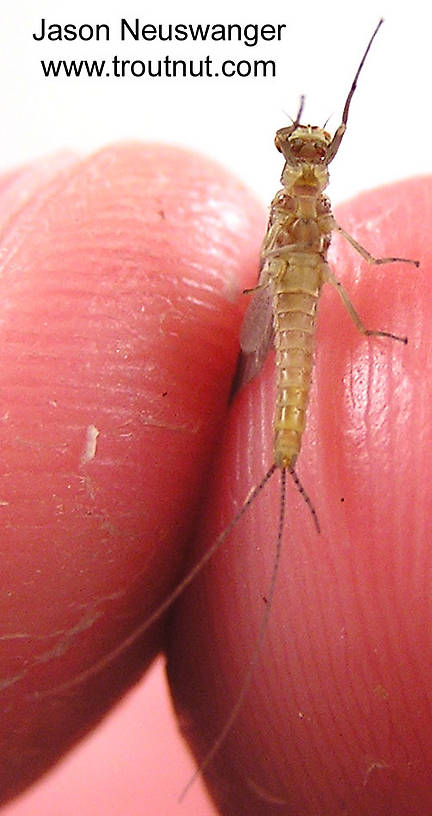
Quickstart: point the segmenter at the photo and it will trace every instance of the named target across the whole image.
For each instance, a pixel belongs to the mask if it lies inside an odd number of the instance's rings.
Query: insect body
[[[244,319],[240,340],[243,351],[249,358],[244,365],[243,382],[252,378],[263,363],[267,349],[273,336],[276,348],[276,407],[274,421],[274,466],[292,471],[300,449],[313,367],[313,351],[317,306],[323,283],[329,282],[336,287],[351,317],[360,331],[365,334],[392,338],[406,343],[407,339],[386,331],[366,329],[342,285],[333,274],[327,262],[327,254],[333,230],[341,233],[370,264],[405,262],[418,266],[418,262],[396,257],[374,258],[338,225],[331,212],[330,202],[323,192],[329,181],[328,166],[337,153],[346,129],[350,103],[361,70],[373,40],[382,24],[380,20],[365,51],[346,101],[341,124],[332,138],[324,128],[300,124],[304,101],[302,96],[296,119],[291,126],[277,130],[275,144],[286,160],[282,176],[283,190],[279,191],[272,202],[268,229],[262,246],[260,279]]]
[[[270,287],[272,306],[272,326],[276,349],[276,369],[277,391],[274,425],[274,462],[278,468],[293,467],[299,452],[306,418],[306,411],[313,364],[313,341],[318,300],[326,274],[326,253],[330,243],[331,219],[329,201],[321,194],[328,181],[327,166],[316,163],[318,155],[325,156],[325,133],[314,128],[297,128],[292,133],[290,142],[280,130],[276,137],[276,144],[282,151],[286,143],[291,151],[294,144],[298,153],[308,159],[293,167],[287,163],[283,175],[284,190],[278,193],[272,203],[269,227],[262,249],[262,270],[260,287]],[[247,316],[242,334],[244,338],[249,318]]]

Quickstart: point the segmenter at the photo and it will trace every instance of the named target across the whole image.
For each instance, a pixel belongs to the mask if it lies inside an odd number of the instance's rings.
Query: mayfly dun
[[[261,268],[257,285],[244,293],[253,295],[244,317],[240,333],[241,356],[236,386],[240,387],[252,379],[261,369],[270,347],[275,346],[276,396],[273,424],[273,463],[199,565],[208,559],[232,530],[276,471],[280,472],[279,518],[273,567],[260,627],[239,694],[224,725],[199,768],[182,793],[183,797],[196,777],[204,772],[232,727],[247,694],[262,647],[270,613],[280,558],[285,515],[287,474],[291,476],[309,508],[318,534],[320,529],[316,511],[295,470],[306,422],[306,416],[313,366],[314,340],[318,304],[323,284],[329,283],[336,288],[349,315],[359,332],[367,336],[388,338],[406,344],[408,338],[387,331],[366,328],[350,299],[347,292],[328,264],[327,256],[333,232],[338,232],[369,264],[378,265],[400,262],[419,266],[419,261],[397,257],[374,257],[339,225],[332,214],[330,202],[324,192],[329,182],[328,168],[338,152],[346,130],[350,106],[360,73],[383,20],[380,19],[369,41],[359,65],[345,103],[341,123],[332,137],[323,127],[300,124],[305,100],[302,95],[295,121],[276,132],[275,145],[285,161],[281,179],[283,189],[278,192],[272,201],[268,226],[261,250]]]
[[[337,232],[370,264],[388,264],[398,262],[419,265],[417,261],[396,257],[375,258],[336,222],[324,191],[329,181],[328,167],[337,154],[347,127],[350,105],[362,69],[374,39],[382,23],[381,19],[371,37],[358,67],[344,106],[341,123],[332,137],[324,128],[301,124],[304,102],[302,96],[295,121],[277,131],[274,144],[285,160],[281,179],[283,189],[277,193],[271,205],[269,224],[261,249],[261,272],[243,321],[240,337],[242,356],[240,384],[244,384],[258,373],[273,342],[276,349],[276,401],[273,428],[274,433],[273,460],[261,481],[251,492],[229,524],[163,603],[115,649],[86,671],[52,692],[58,692],[77,684],[110,664],[141,636],[174,603],[223,543],[274,474],[279,470],[281,487],[276,547],[270,584],[258,635],[241,687],[241,691],[223,728],[196,774],[203,772],[229,732],[246,696],[261,650],[268,622],[278,569],[285,519],[285,493],[287,476],[291,476],[309,508],[318,533],[319,524],[316,512],[296,473],[295,466],[301,447],[312,375],[317,306],[323,285],[327,282],[336,288],[351,319],[362,334],[407,343],[407,338],[387,331],[366,328],[343,287],[328,264],[327,257],[332,233]]]

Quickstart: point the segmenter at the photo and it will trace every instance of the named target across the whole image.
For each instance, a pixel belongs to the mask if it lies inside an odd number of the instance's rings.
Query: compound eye
[[[284,154],[284,146],[290,143],[290,141],[288,135],[279,131],[276,134],[274,142],[276,147],[278,151]]]

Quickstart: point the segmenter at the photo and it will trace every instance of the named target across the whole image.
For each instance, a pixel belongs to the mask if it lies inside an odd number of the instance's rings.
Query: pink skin
[[[408,265],[368,267],[345,241],[335,239],[331,255],[332,268],[341,276],[367,326],[409,335],[409,345],[382,338],[365,338],[357,332],[335,291],[326,286],[320,306],[316,364],[308,424],[297,469],[317,509],[323,533],[318,537],[306,506],[292,484],[288,485],[284,547],[267,636],[249,694],[229,735],[209,767],[205,778],[222,814],[305,816],[420,816],[432,813],[431,620],[432,609],[431,490],[432,442],[430,339],[430,248],[426,226],[432,218],[431,178],[409,181],[363,195],[338,211],[339,222],[372,252],[421,259],[421,269]],[[202,761],[232,710],[254,647],[274,556],[279,510],[279,477],[277,473],[206,571],[179,604],[172,632],[169,673],[181,722],[198,759]],[[253,485],[257,484],[271,463],[274,361],[271,355],[262,374],[238,395],[229,418],[197,550],[203,552],[236,512]]]
[[[1,450],[0,500],[3,521],[1,659],[2,794],[5,799],[28,784],[99,718],[165,644],[160,623],[108,668],[56,693],[36,698],[35,691],[60,689],[121,642],[174,585],[208,472],[212,446],[217,443],[219,456],[198,551],[211,543],[271,463],[272,363],[236,398],[222,444],[219,433],[236,356],[239,321],[247,298],[235,299],[240,289],[253,283],[265,216],[243,188],[217,165],[177,149],[134,146],[109,148],[83,162],[58,162],[54,170],[30,168],[0,187],[4,217],[2,239]],[[409,335],[409,345],[358,336],[334,291],[325,291],[320,309],[317,362],[309,419],[298,469],[319,513],[323,534],[317,537],[306,507],[289,484],[284,551],[268,634],[252,688],[234,727],[209,769],[208,781],[223,813],[429,816],[432,804],[429,675],[430,658],[430,550],[425,532],[431,501],[427,475],[431,455],[426,325],[428,245],[424,227],[432,215],[431,181],[419,179],[360,197],[338,213],[340,222],[372,251],[402,254],[422,260],[421,270],[406,266],[361,269],[356,253],[339,239],[331,256],[366,324]],[[208,568],[175,609],[169,647],[170,673],[176,701],[198,755],[204,756],[232,707],[256,638],[273,555],[278,509],[277,474]]]
[[[118,644],[164,599],[178,579],[185,546],[193,526],[212,451],[224,417],[237,353],[237,337],[243,304],[238,293],[254,276],[265,215],[244,187],[219,166],[198,156],[170,147],[130,145],[108,148],[82,162],[62,157],[9,174],[0,188],[3,221],[1,256],[0,432],[1,440],[0,511],[2,515],[0,663],[1,746],[0,783],[3,800],[17,792],[48,767],[137,679],[163,645],[163,620],[105,671],[67,686]]]

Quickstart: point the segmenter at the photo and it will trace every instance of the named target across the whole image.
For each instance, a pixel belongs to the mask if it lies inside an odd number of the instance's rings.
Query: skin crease
[[[2,717],[3,795],[8,796],[32,780],[130,684],[164,642],[161,625],[102,674],[60,695],[35,699],[32,692],[66,681],[118,642],[163,598],[175,579],[203,480],[208,481],[210,449],[218,435],[236,355],[239,321],[245,302],[235,303],[235,292],[253,282],[265,218],[241,186],[214,164],[171,148],[110,147],[83,163],[56,170],[53,182],[36,180],[30,200],[17,206],[9,189],[10,211],[3,227],[8,265],[2,298],[8,322],[0,369],[14,427],[2,422],[6,474],[14,473],[14,513],[4,543],[4,588],[12,593],[2,615],[3,632],[20,636],[3,641],[2,677],[18,678],[7,687]],[[426,323],[428,253],[423,226],[431,215],[431,181],[419,179],[366,195],[339,212],[339,221],[371,250],[420,258],[423,267],[365,268],[353,279],[361,264],[354,251],[337,241],[332,258],[366,324],[409,334],[409,346],[358,336],[335,293],[326,292],[320,309],[315,386],[298,470],[317,508],[323,532],[318,539],[304,504],[289,485],[284,553],[269,632],[250,693],[234,728],[206,774],[223,814],[430,814],[429,605],[430,559],[427,546],[429,440]],[[198,753],[204,755],[228,714],[251,653],[267,586],[277,523],[277,477],[238,526],[229,543],[174,610],[169,633],[169,669],[177,706]],[[199,549],[211,543],[271,462],[272,357],[261,375],[237,396],[220,450]],[[166,378],[173,387],[167,413],[161,408]],[[78,634],[77,645],[52,634],[61,630]],[[176,294],[167,330],[160,316]],[[43,405],[47,413],[43,425],[37,422]],[[47,643],[59,648],[47,656]],[[49,417],[60,406],[60,420]],[[184,244],[191,227],[194,240]]]

